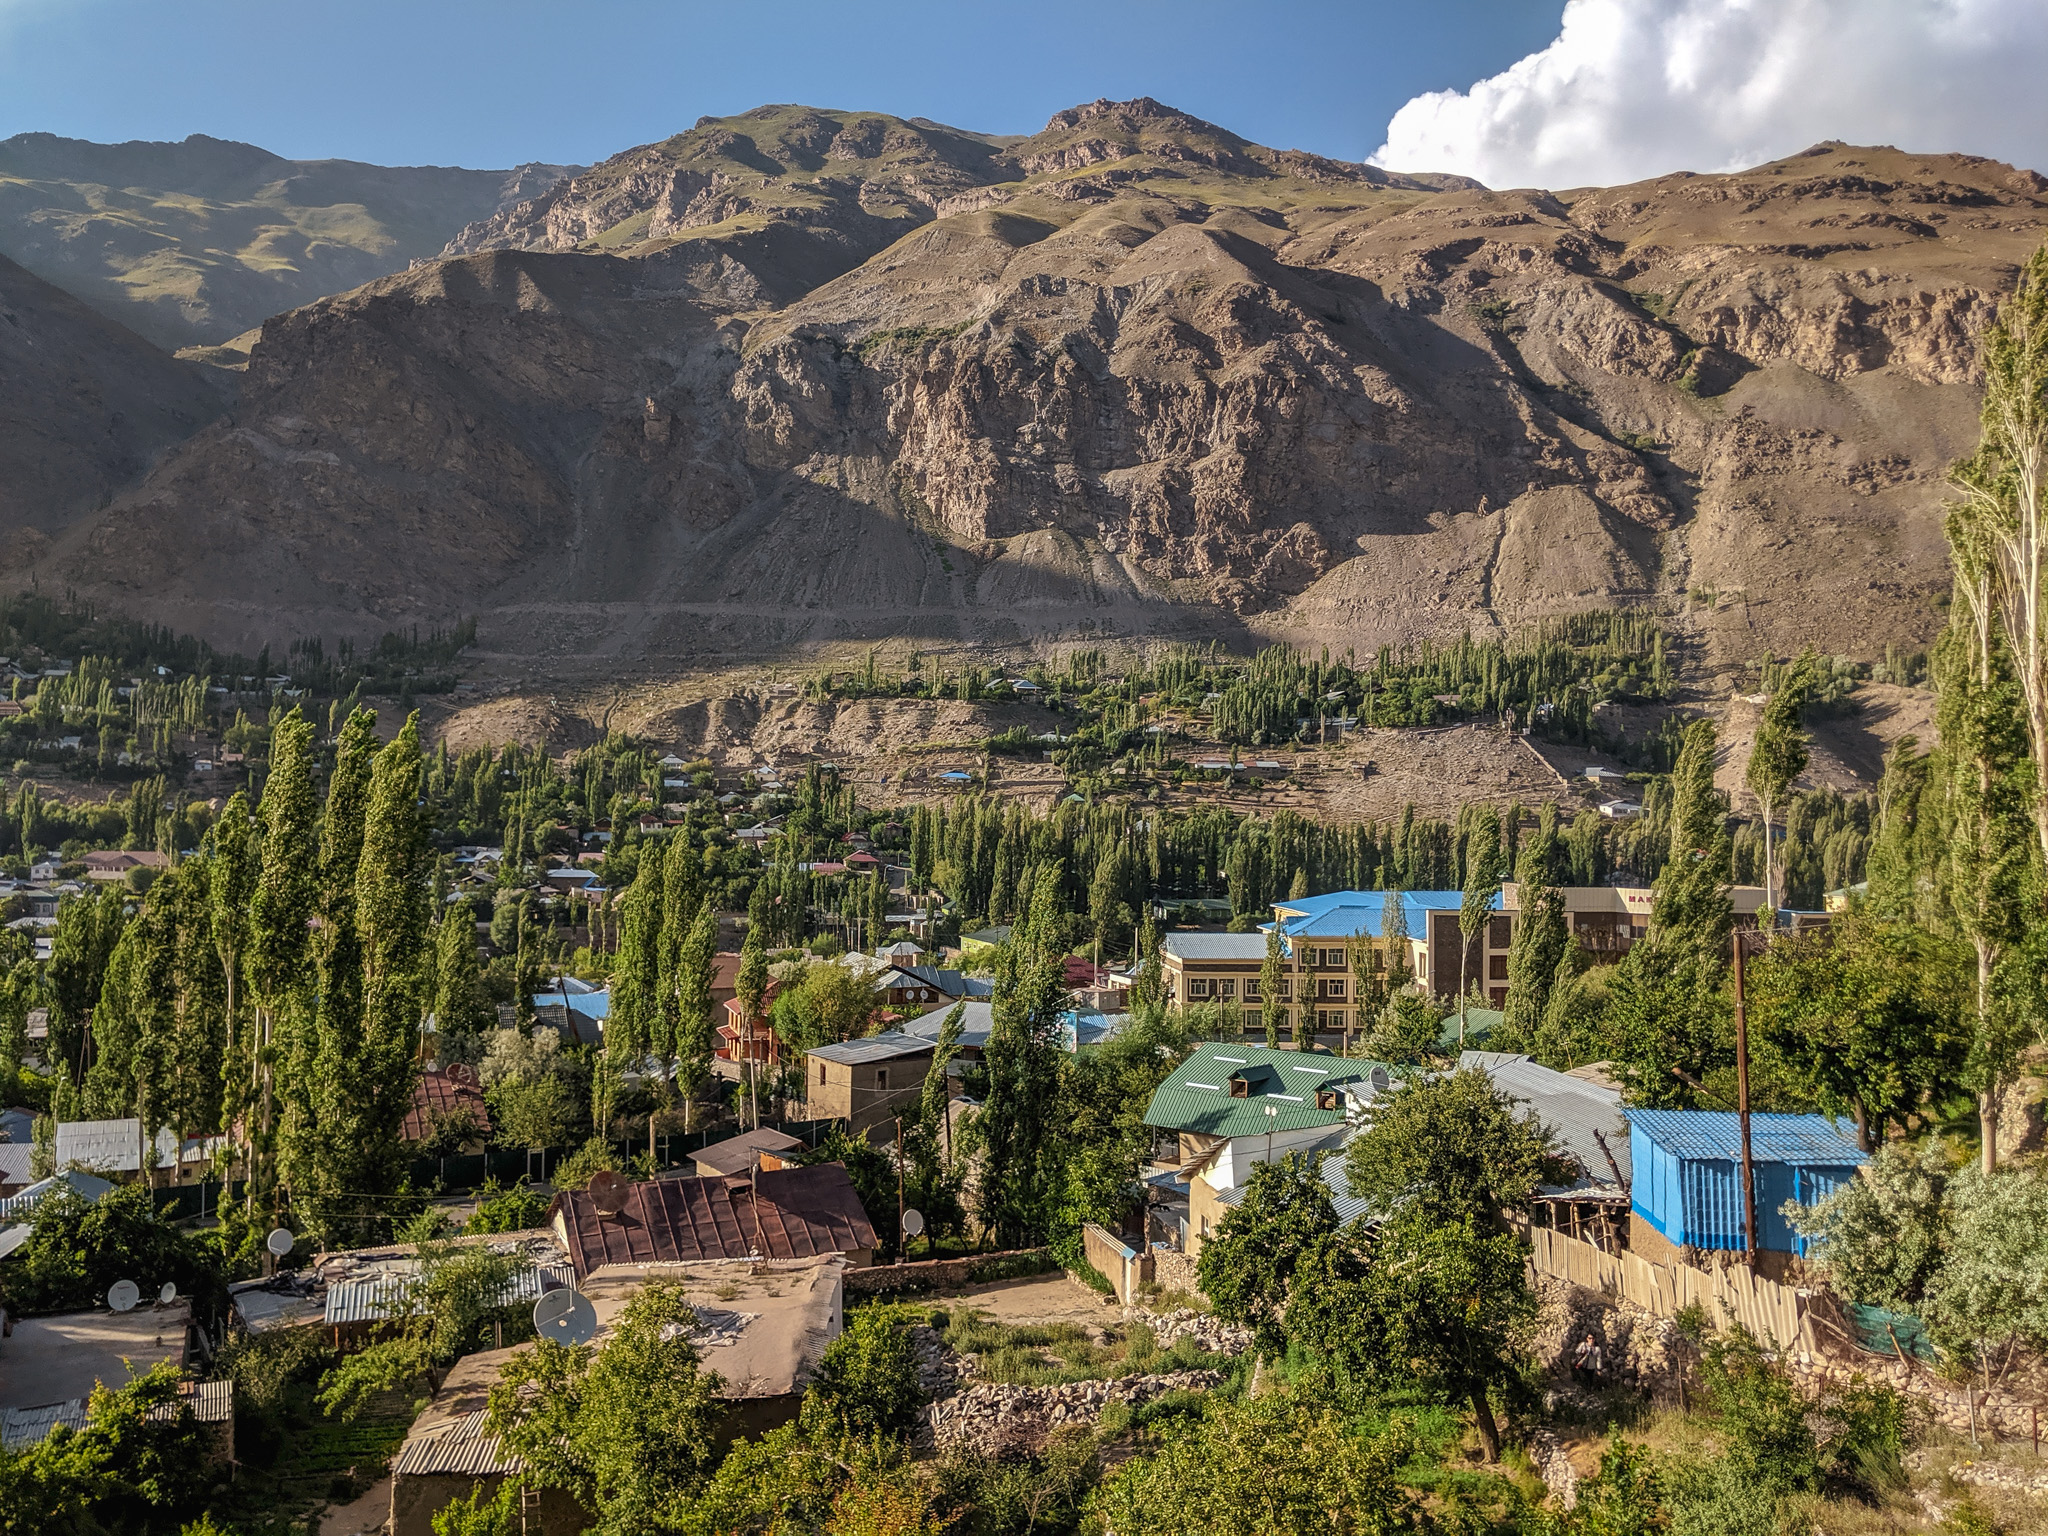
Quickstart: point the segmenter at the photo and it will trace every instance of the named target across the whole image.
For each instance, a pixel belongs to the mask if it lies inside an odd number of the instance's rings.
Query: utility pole
[[[1739,928],[1732,933],[1734,975],[1737,1088],[1737,1107],[1743,1189],[1746,1261],[1753,1271],[1757,1265],[1758,1236],[1752,1152],[1744,973],[1745,936]]]

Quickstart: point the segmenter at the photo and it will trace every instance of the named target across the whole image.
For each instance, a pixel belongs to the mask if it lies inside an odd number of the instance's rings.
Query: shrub
[[[920,1384],[916,1356],[894,1309],[871,1307],[855,1313],[844,1332],[824,1349],[802,1411],[807,1427],[829,1427],[847,1436],[863,1440],[875,1435],[902,1436],[913,1430],[927,1398]]]
[[[509,1189],[503,1188],[493,1180],[488,1180],[483,1187],[476,1211],[465,1225],[465,1232],[488,1234],[523,1230],[539,1226],[545,1222],[551,1202],[525,1183],[523,1179]]]

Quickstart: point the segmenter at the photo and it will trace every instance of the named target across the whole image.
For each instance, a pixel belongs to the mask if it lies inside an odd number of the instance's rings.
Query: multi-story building
[[[1273,904],[1288,969],[1277,1004],[1285,1027],[1307,1022],[1317,1033],[1339,1033],[1357,1024],[1358,948],[1369,948],[1368,970],[1382,976],[1389,970],[1387,891],[1342,891]],[[1456,997],[1475,984],[1496,1008],[1506,999],[1512,928],[1521,908],[1519,888],[1509,882],[1494,899],[1493,912],[1467,949],[1459,922],[1463,899],[1461,891],[1399,892],[1411,975],[1438,997]],[[1161,943],[1166,997],[1174,1005],[1214,1003],[1226,1013],[1258,1015],[1266,1002],[1259,994],[1270,923],[1248,934],[1170,932]],[[1649,888],[1563,887],[1566,927],[1594,963],[1617,962],[1648,930],[1653,894]],[[1763,897],[1760,887],[1738,886],[1729,891],[1738,924],[1754,924]],[[1295,1019],[1301,1009],[1313,1018]]]

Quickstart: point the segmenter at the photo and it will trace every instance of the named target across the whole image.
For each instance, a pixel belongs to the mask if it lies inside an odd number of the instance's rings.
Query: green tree
[[[1502,1023],[1510,1038],[1520,1043],[1538,1036],[1560,963],[1564,961],[1572,944],[1561,894],[1545,885],[1518,883],[1518,912],[1514,920],[1508,962],[1508,989]]]
[[[1400,992],[1414,980],[1410,939],[1404,895],[1399,888],[1389,888],[1383,899],[1381,931],[1387,955],[1387,986],[1390,994]]]
[[[1970,1041],[1967,1019],[1970,991],[1957,950],[1914,925],[1877,923],[1851,912],[1818,933],[1780,939],[1748,969],[1748,1004],[1753,1040],[1816,1107],[1829,1114],[1852,1113],[1865,1151],[1883,1141],[1887,1128],[1949,1098],[1958,1087]]]
[[[204,1264],[188,1238],[156,1207],[153,1193],[143,1184],[120,1185],[92,1203],[65,1187],[37,1204],[28,1241],[10,1260],[5,1292],[9,1309],[19,1315],[84,1310],[101,1306],[108,1288],[120,1279],[133,1279],[148,1293],[166,1281],[176,1282],[182,1295],[199,1295],[209,1284]]]
[[[240,1064],[246,1037],[241,1018],[246,999],[243,975],[252,937],[251,911],[261,871],[261,852],[247,794],[239,791],[231,797],[204,841],[210,911],[210,929],[224,988],[222,1048],[217,1064],[223,1093],[219,1129],[231,1132],[248,1110],[246,1075]]]
[[[717,914],[708,897],[701,902],[685,940],[678,966],[678,1027],[675,1084],[683,1102],[686,1132],[690,1129],[692,1104],[710,1079],[715,1005],[711,992],[716,968]]]
[[[1775,867],[1772,854],[1774,816],[1795,778],[1808,765],[1809,753],[1801,719],[1814,682],[1816,658],[1810,650],[1796,662],[1765,705],[1745,772],[1745,783],[1759,801],[1763,819],[1765,897],[1764,912],[1776,909]]]
[[[489,1396],[487,1426],[508,1451],[524,1460],[531,1483],[564,1489],[599,1517],[593,1528],[601,1536],[648,1536],[692,1530],[692,1506],[715,1462],[718,1430],[726,1411],[718,1396],[722,1378],[703,1370],[687,1334],[697,1321],[680,1284],[654,1279],[631,1297],[603,1345],[571,1348],[542,1340],[509,1359]]]
[[[1949,1194],[1956,1172],[1955,1160],[1941,1140],[1931,1137],[1914,1144],[1894,1142],[1881,1146],[1857,1178],[1845,1181],[1834,1193],[1812,1207],[1788,1201],[1784,1214],[1809,1241],[1810,1262],[1826,1274],[1836,1290],[1850,1300],[1899,1311],[1916,1311],[1935,1279],[1951,1242],[1952,1214]]]
[[[2008,1358],[2015,1345],[2034,1354],[2048,1348],[2048,1175],[2036,1164],[2000,1168],[1988,1174],[1975,1166],[1961,1172],[1950,1185],[1951,1229],[1942,1264],[1929,1285],[1922,1310],[1938,1347],[1949,1360],[1988,1369],[1987,1362]]]
[[[208,1434],[179,1403],[181,1372],[173,1362],[164,1362],[116,1389],[96,1386],[87,1403],[87,1425],[82,1431],[59,1425],[45,1438],[19,1451],[0,1451],[0,1536],[99,1536],[103,1533],[160,1530],[194,1508],[209,1479]]]
[[[735,1000],[749,1028],[762,1016],[763,1003],[770,981],[766,946],[767,906],[757,889],[741,951],[735,982]],[[754,1124],[758,1124],[758,1082],[750,1044],[745,1062],[748,1118]]]
[[[482,1038],[497,1025],[496,1010],[483,991],[473,910],[464,902],[447,905],[437,929],[434,1004],[438,1055],[443,1062],[475,1061],[482,1050]]]
[[[1260,970],[1261,1017],[1267,1048],[1278,1048],[1279,1030],[1286,1017],[1281,1002],[1286,993],[1289,970],[1283,946],[1280,923],[1276,914],[1275,920],[1266,933],[1265,951]]]
[[[1396,1423],[1364,1433],[1325,1405],[1293,1397],[1263,1396],[1239,1402],[1214,1398],[1205,1416],[1189,1432],[1169,1439],[1155,1454],[1130,1458],[1105,1479],[1091,1503],[1105,1527],[1121,1536],[1296,1536],[1310,1531],[1338,1536],[1403,1536],[1438,1529],[1409,1488],[1406,1470],[1417,1449],[1408,1429]]]
[[[2048,395],[2048,247],[2042,247],[2021,270],[2012,296],[1985,331],[1980,353],[1986,378],[1977,452],[1957,466],[1951,478],[1964,496],[1948,515],[1947,530],[1960,585],[1968,587],[1969,615],[1980,652],[1991,652],[1996,631],[2017,692],[2018,715],[2037,775],[2028,795],[2037,858],[2048,864],[2048,790],[2038,777],[2048,763],[2048,571]]]
[[[801,1412],[807,1429],[856,1442],[876,1436],[907,1437],[917,1426],[928,1398],[920,1385],[918,1358],[904,1327],[888,1308],[871,1306],[855,1311],[843,1332],[822,1352]]]
[[[1347,1174],[1350,1190],[1383,1212],[1412,1206],[1440,1224],[1471,1220],[1496,1229],[1504,1227],[1507,1213],[1520,1208],[1555,1169],[1549,1136],[1532,1111],[1517,1117],[1512,1099],[1495,1088],[1485,1072],[1474,1068],[1440,1076],[1412,1078],[1378,1104],[1371,1123],[1348,1143]]]
[[[249,1139],[248,1203],[252,1212],[268,1194],[275,1158],[273,1139],[280,1022],[304,1006],[308,988],[311,928],[319,898],[319,848],[310,750],[313,727],[296,708],[277,723],[271,737],[268,775],[259,809],[262,822],[262,864],[251,909],[250,984],[257,1015],[248,1062],[256,1111]]]
[[[1060,1018],[1068,1003],[1059,941],[1062,873],[1058,863],[1038,869],[1024,919],[998,952],[991,1029],[984,1053],[986,1090],[982,1107],[969,1124],[968,1137],[981,1159],[979,1179],[980,1215],[984,1228],[1004,1246],[1021,1246],[1045,1233],[1062,1179],[1064,1145],[1054,1118],[1064,1054]]]
[[[1499,898],[1502,880],[1501,833],[1499,815],[1489,807],[1481,809],[1467,838],[1467,870],[1459,918],[1461,941],[1459,996],[1459,1043],[1462,1050],[1465,1038],[1466,995],[1485,982],[1474,962],[1473,945],[1488,923]]]
[[[1219,1318],[1252,1328],[1260,1351],[1270,1357],[1282,1352],[1287,1338],[1282,1323],[1297,1271],[1306,1256],[1318,1251],[1339,1230],[1333,1202],[1320,1174],[1320,1157],[1292,1152],[1281,1159],[1254,1164],[1239,1203],[1227,1210],[1197,1257],[1200,1285]]]
[[[661,938],[662,862],[651,849],[643,851],[632,883],[623,897],[618,950],[613,965],[610,1006],[605,1024],[604,1048],[621,1071],[641,1071],[653,1050],[661,1006]],[[653,1120],[650,1116],[650,1152],[654,1134]]]

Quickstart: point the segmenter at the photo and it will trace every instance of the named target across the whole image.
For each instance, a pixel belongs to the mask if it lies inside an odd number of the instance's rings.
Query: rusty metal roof
[[[877,1245],[874,1230],[843,1165],[830,1163],[766,1171],[754,1176],[641,1181],[629,1185],[625,1205],[616,1217],[600,1218],[588,1193],[565,1191],[558,1194],[552,1212],[579,1279],[603,1264],[635,1264],[747,1258],[791,1259],[870,1250]]]

